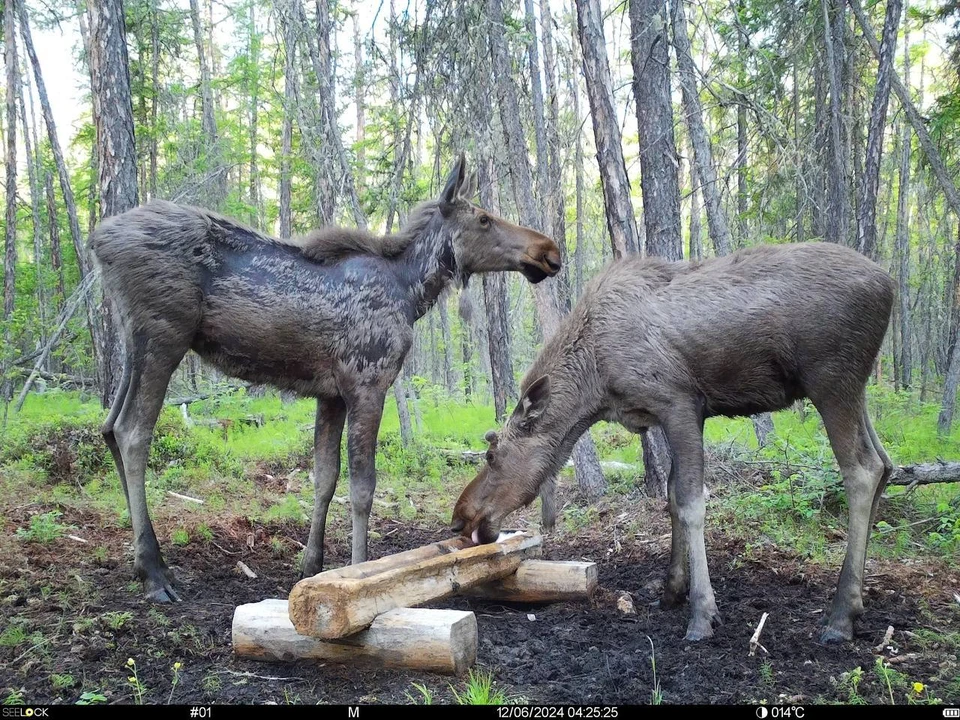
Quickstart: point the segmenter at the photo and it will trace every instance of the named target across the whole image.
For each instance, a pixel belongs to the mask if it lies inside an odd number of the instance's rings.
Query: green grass
[[[471,670],[464,688],[459,691],[451,686],[451,691],[456,703],[460,705],[494,705],[515,704],[518,699],[510,699],[503,690],[495,687],[492,673],[480,670]]]
[[[206,523],[217,517],[236,515],[260,522],[308,525],[314,490],[306,475],[310,468],[315,404],[309,399],[284,404],[276,393],[254,398],[238,391],[190,404],[190,426],[175,407],[165,407],[157,427],[148,472],[148,503],[158,514],[164,506],[178,519],[170,539],[176,544],[211,541],[215,535]],[[713,525],[719,523],[748,541],[748,549],[770,542],[787,545],[812,560],[834,561],[835,547],[824,530],[846,531],[846,507],[839,473],[818,414],[808,402],[805,413],[789,410],[774,414],[775,431],[768,446],[758,451],[750,419],[711,418],[705,425],[706,443],[733,469],[740,460],[759,470],[760,481],[733,482],[723,473],[709,481],[714,495],[709,511]],[[80,505],[96,510],[129,528],[125,498],[98,429],[106,414],[95,400],[82,401],[77,393],[55,391],[29,396],[22,412],[11,416],[0,438],[0,465],[11,490],[46,508],[16,532],[23,541],[54,542],[67,528],[58,522],[60,509]],[[406,522],[445,523],[458,493],[473,476],[475,467],[449,465],[449,452],[484,448],[483,433],[496,426],[492,406],[444,398],[445,391],[418,380],[422,421],[411,447],[402,446],[393,396],[388,396],[377,446],[377,515]],[[947,555],[960,551],[960,493],[955,485],[925,486],[905,498],[903,488],[890,488],[872,548],[882,554],[910,555],[921,548]],[[960,422],[947,438],[936,435],[937,404],[919,402],[916,396],[871,385],[868,400],[877,431],[894,461],[901,464],[960,456]],[[600,423],[591,430],[602,460],[622,462],[628,467],[608,474],[610,496],[636,494],[643,471],[639,437],[614,424]],[[571,502],[563,512],[560,528],[572,534],[597,521],[595,508]],[[255,486],[253,478],[266,474],[296,478],[300,492],[275,492]],[[203,508],[170,498],[169,490],[205,499]],[[330,512],[333,520],[349,522],[346,506],[334,502]],[[337,495],[348,496],[346,448]],[[252,416],[263,417],[262,425],[244,422]],[[573,475],[565,471],[563,481],[569,488]]]

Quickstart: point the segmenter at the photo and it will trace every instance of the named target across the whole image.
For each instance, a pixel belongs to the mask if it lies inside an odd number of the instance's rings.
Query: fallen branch
[[[165,400],[164,404],[177,406],[182,405],[188,405],[192,403],[208,399],[233,392],[241,388],[237,385],[229,385],[217,388],[210,391],[190,396],[170,398]]]
[[[769,653],[759,642],[759,638],[768,616],[768,612],[764,612],[761,617],[760,621],[749,642],[749,655],[754,656],[757,649],[762,649],[765,653]]]
[[[256,573],[249,568],[246,564],[241,561],[237,561],[237,568],[245,575],[249,578],[254,580],[258,577]]]
[[[888,483],[892,485],[908,485],[908,491],[920,485],[949,482],[960,482],[960,462],[955,462],[937,461],[939,462],[908,466],[895,467]]]
[[[73,315],[92,289],[97,273],[89,273],[74,292],[62,312],[57,326],[35,362],[34,366],[17,399],[14,410],[19,413],[30,389],[45,364],[53,348],[58,342],[66,328],[69,321]]]
[[[168,491],[168,494],[179,499],[190,502],[202,505],[204,504],[204,500],[180,494],[173,491]]]
[[[874,652],[882,652],[890,643],[892,639],[894,632],[894,628],[891,624],[887,629],[881,641],[878,645],[874,647]]]

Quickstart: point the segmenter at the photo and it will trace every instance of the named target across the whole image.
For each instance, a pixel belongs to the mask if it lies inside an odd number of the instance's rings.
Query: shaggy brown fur
[[[689,594],[692,611],[687,637],[693,641],[711,636],[719,616],[708,574],[703,535],[703,421],[714,415],[740,416],[782,409],[807,396],[820,412],[844,479],[850,511],[847,552],[823,641],[851,639],[855,617],[862,612],[862,578],[871,520],[892,467],[866,414],[865,388],[889,322],[895,285],[883,269],[852,250],[832,244],[812,243],[757,247],[701,263],[675,263],[633,257],[614,262],[589,283],[576,307],[537,357],[522,383],[522,398],[500,434],[490,433],[487,464],[461,495],[454,511],[454,528],[485,542],[496,537],[505,515],[534,499],[538,487],[559,470],[578,438],[595,422],[608,419],[638,433],[660,424],[670,444],[673,460],[668,487],[674,540],[663,604],[674,604]]]

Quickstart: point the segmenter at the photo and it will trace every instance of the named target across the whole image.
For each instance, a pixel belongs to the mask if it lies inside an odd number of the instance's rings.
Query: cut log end
[[[551,561],[531,559],[522,562],[515,573],[495,582],[485,585],[478,585],[466,592],[472,596],[518,603],[543,603],[573,601],[589,599],[596,590],[598,583],[598,572],[596,563],[572,561]]]
[[[352,665],[414,669],[449,674],[464,674],[476,661],[478,635],[476,617],[472,612],[408,608],[397,608],[379,615],[367,629],[353,635],[335,640],[323,640],[298,634],[289,618],[288,601],[271,599],[236,607],[233,620],[232,633],[234,652],[239,657],[263,661],[306,661],[348,663]]]

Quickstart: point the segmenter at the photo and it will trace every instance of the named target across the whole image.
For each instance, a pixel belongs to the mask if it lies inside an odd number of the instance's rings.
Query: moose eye
[[[487,463],[491,465],[494,463],[495,457],[494,453],[491,449],[486,452],[486,459]]]
[[[486,227],[490,224],[490,220],[489,216],[485,215],[480,215],[479,218],[479,222],[481,225]]]

